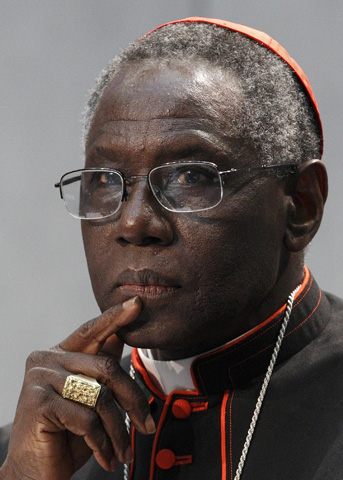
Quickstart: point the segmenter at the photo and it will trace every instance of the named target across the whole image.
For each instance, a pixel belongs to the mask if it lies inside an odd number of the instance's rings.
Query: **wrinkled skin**
[[[128,462],[133,456],[118,405],[128,412],[134,425],[144,434],[153,433],[155,428],[146,399],[139,388],[119,366],[123,343],[152,349],[156,358],[166,359],[194,355],[220,345],[256,325],[282,305],[290,292],[302,279],[302,251],[318,229],[327,192],[325,168],[319,161],[309,161],[300,167],[294,181],[254,175],[231,194],[226,190],[222,203],[211,211],[184,214],[169,212],[157,204],[144,179],[134,182],[120,210],[109,219],[81,222],[85,249],[94,292],[102,313],[98,318],[86,323],[57,346],[47,351],[35,352],[28,358],[24,383],[16,415],[7,459],[0,471],[0,480],[67,480],[93,453],[103,469],[114,470],[117,459]],[[86,166],[113,167],[127,175],[146,175],[151,168],[169,161],[190,159],[214,161],[221,171],[232,167],[257,166],[261,164],[249,145],[238,136],[237,125],[244,120],[244,98],[237,79],[221,71],[193,61],[186,63],[133,65],[123,70],[106,89],[91,127],[86,148]],[[70,373],[82,373],[97,379],[103,386],[95,411],[63,398],[61,394],[65,380]]]
[[[100,308],[104,310],[134,294],[138,294],[143,302],[143,310],[134,322],[120,332],[121,338],[130,345],[156,349],[158,358],[179,358],[202,352],[221,344],[250,329],[278,306],[270,301],[276,290],[280,304],[286,300],[291,287],[301,280],[301,268],[291,283],[280,281],[289,261],[289,253],[283,242],[287,219],[288,203],[284,193],[285,181],[259,177],[245,183],[232,196],[225,190],[223,202],[213,210],[195,213],[176,213],[167,211],[156,202],[144,181],[139,181],[131,188],[128,199],[114,216],[99,222],[82,221],[82,227],[85,249],[94,292]],[[132,66],[107,88],[90,131],[86,152],[86,167],[110,167],[122,171],[126,176],[147,174],[150,169],[166,162],[180,160],[206,160],[215,162],[221,170],[261,164],[249,148],[243,146],[238,136],[236,126],[241,120],[240,105],[243,101],[238,81],[216,69],[210,75],[202,63],[191,69],[184,65],[177,64],[170,68],[148,66],[137,71]],[[179,288],[154,294],[131,284],[167,285]],[[141,280],[136,273],[143,271]]]

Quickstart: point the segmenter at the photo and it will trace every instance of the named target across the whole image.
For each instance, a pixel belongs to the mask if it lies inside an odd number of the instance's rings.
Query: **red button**
[[[192,407],[190,403],[187,400],[183,399],[179,399],[174,402],[174,403],[172,407],[172,412],[175,417],[179,419],[185,419],[189,417],[192,411]]]
[[[167,470],[174,466],[176,459],[174,452],[168,449],[162,449],[157,453],[155,461],[159,468]]]

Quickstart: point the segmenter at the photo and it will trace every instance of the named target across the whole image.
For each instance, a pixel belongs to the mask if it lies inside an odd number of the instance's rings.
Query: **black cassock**
[[[322,292],[310,274],[304,288],[294,303],[292,312],[276,365],[263,404],[240,480],[343,480],[343,301],[335,296]],[[146,393],[157,428],[156,435],[144,436],[132,429],[135,460],[131,467],[132,480],[233,480],[256,403],[284,316],[282,311],[262,323],[258,329],[225,347],[198,358],[193,362],[192,373],[197,392],[173,392],[165,398],[152,385],[139,359],[137,352],[133,350],[133,361],[136,371],[136,379]],[[104,472],[92,458],[89,463],[73,476],[73,480],[118,480],[123,478],[122,465],[113,473]],[[5,455],[8,430],[0,430],[2,462]]]

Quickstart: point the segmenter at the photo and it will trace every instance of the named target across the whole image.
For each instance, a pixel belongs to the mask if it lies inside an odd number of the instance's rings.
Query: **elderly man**
[[[65,174],[57,185],[71,214],[82,220],[82,231],[92,286],[102,315],[82,326],[52,350],[32,353],[27,362],[26,374],[9,445],[0,474],[0,480],[59,480],[76,479],[193,480],[197,479],[304,480],[342,479],[343,469],[343,419],[342,301],[321,291],[304,263],[304,251],[319,227],[327,194],[326,169],[320,160],[323,143],[319,113],[311,87],[301,69],[279,44],[260,31],[218,20],[191,18],[163,25],[130,46],[104,70],[90,98],[85,122],[86,168]],[[134,347],[131,365],[118,366],[124,342]],[[2,433],[4,446],[7,432]]]

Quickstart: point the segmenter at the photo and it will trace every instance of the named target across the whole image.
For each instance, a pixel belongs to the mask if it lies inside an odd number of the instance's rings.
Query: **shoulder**
[[[292,359],[291,364],[298,361],[298,374],[304,378],[308,375],[314,385],[316,385],[320,388],[325,388],[330,389],[331,397],[337,399],[339,395],[342,399],[343,390],[343,299],[329,293],[322,292],[323,299],[325,299],[327,307],[321,311],[321,315],[324,315],[327,319],[324,329],[313,339],[307,345],[301,352]]]
[[[343,299],[335,295],[328,292],[325,292],[325,294],[330,304],[332,311],[332,312],[334,315],[339,314],[343,315]]]
[[[329,313],[330,318],[327,326],[324,330],[324,337],[331,343],[336,343],[343,346],[343,331],[342,327],[343,319],[343,299],[340,298],[330,293],[324,292],[324,294],[330,306]]]

